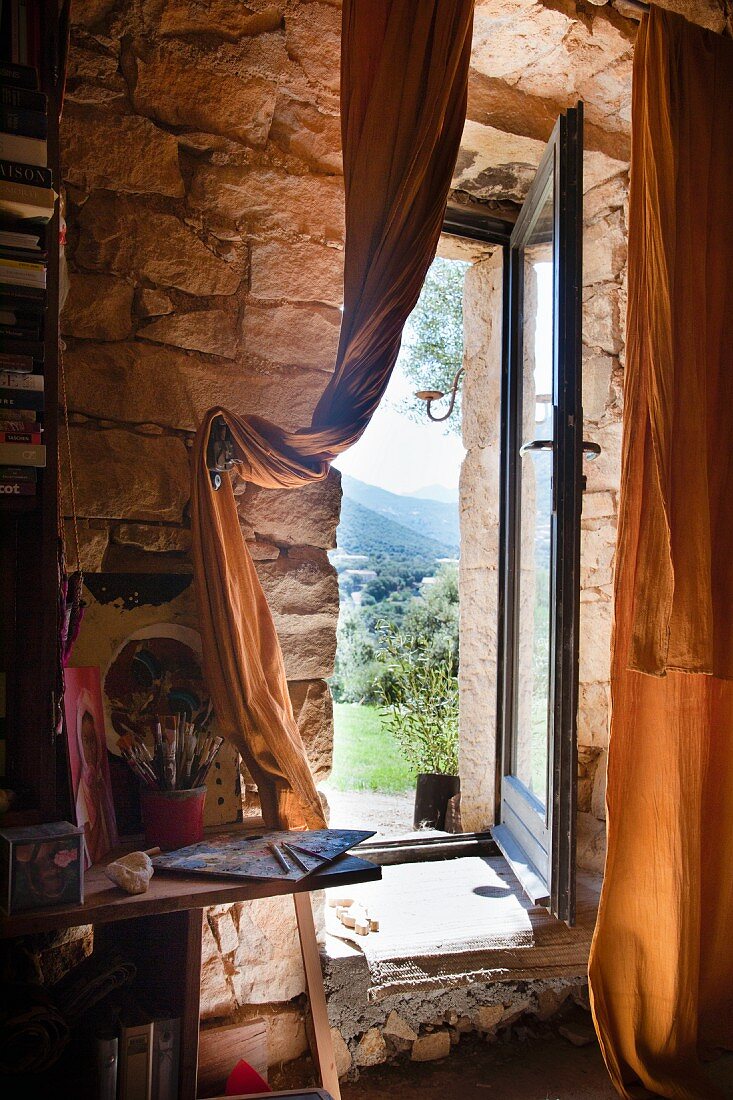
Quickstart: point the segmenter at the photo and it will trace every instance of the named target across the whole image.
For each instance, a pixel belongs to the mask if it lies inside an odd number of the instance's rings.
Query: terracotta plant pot
[[[159,847],[165,851],[174,850],[203,840],[203,814],[207,788],[202,786],[191,790],[160,791],[149,789],[141,791],[141,805],[147,847]]]
[[[413,825],[415,829],[426,827],[443,830],[445,821],[446,812],[450,799],[460,791],[460,780],[458,776],[447,775],[435,773],[422,773],[417,776]]]

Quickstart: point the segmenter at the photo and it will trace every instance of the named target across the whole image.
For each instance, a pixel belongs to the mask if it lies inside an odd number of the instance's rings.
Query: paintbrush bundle
[[[187,721],[185,715],[159,716],[153,731],[153,754],[144,743],[129,732],[118,740],[118,746],[124,759],[142,782],[149,788],[160,790],[190,790],[203,785],[223,741],[222,737],[213,735]]]

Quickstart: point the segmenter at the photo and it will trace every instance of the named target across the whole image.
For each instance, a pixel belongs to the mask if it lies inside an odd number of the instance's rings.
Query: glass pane
[[[519,413],[521,442],[543,441],[541,449],[525,449],[520,462],[520,506],[517,514],[520,564],[518,575],[518,626],[516,726],[514,773],[546,807],[547,803],[551,689],[550,646],[551,528],[553,497],[553,369],[554,349],[553,282],[553,191],[552,180],[522,254],[523,276],[522,324],[523,368]]]

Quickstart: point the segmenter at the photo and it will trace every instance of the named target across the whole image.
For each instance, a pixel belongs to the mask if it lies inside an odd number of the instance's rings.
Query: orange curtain
[[[733,42],[655,8],[641,26],[634,59],[625,414],[612,663],[612,722],[608,772],[608,849],[604,884],[590,964],[591,995],[597,1030],[613,1082],[622,1097],[652,1096],[704,1100],[719,1096],[700,1064],[714,1049],[733,1046]]]
[[[359,439],[383,395],[398,355],[403,326],[416,301],[436,249],[465,117],[474,0],[344,0],[342,20],[341,106],[346,212],[344,311],[335,371],[319,402],[310,427],[291,433],[257,417],[238,415],[220,408],[209,410],[197,434],[193,459],[192,509],[194,576],[207,679],[221,731],[237,745],[259,789],[264,819],[269,825],[320,827],[325,821],[290,704],[282,656],[272,618],[240,529],[232,489],[227,477],[218,493],[212,489],[206,466],[206,452],[212,422],[221,415],[229,426],[241,475],[250,482],[268,488],[294,488],[325,477],[331,460]]]

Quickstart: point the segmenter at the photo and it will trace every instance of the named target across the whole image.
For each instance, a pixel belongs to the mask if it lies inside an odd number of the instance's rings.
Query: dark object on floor
[[[38,987],[19,985],[5,987],[2,1009],[0,1013],[0,1073],[15,1074],[37,1073],[46,1070],[58,1060],[69,1040],[70,1032],[66,1021],[47,994]]]
[[[417,778],[414,815],[414,829],[426,827],[440,829],[444,828],[447,808],[450,801],[460,790],[460,777],[433,773],[420,773]]]

